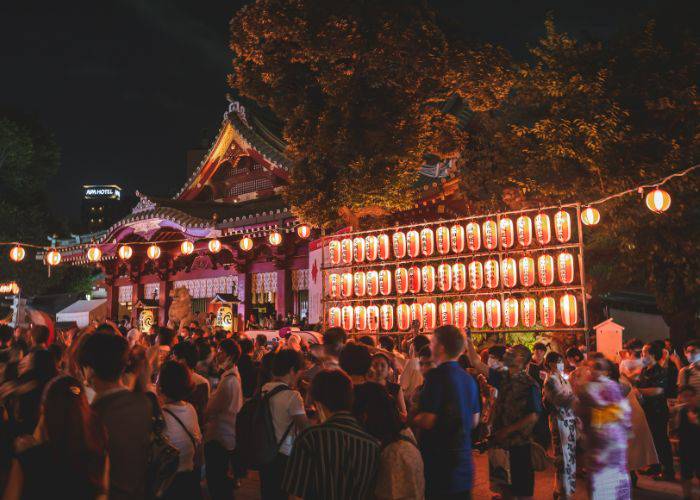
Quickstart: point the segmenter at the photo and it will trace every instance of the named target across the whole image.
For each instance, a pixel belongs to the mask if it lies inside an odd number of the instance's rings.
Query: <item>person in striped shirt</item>
[[[310,392],[322,423],[304,430],[297,438],[286,468],[282,483],[283,490],[290,494],[290,498],[298,498],[308,500],[355,500],[368,498],[372,494],[380,459],[380,443],[364,430],[351,413],[353,402],[353,385],[349,377],[341,369],[326,370],[319,372],[313,379]]]

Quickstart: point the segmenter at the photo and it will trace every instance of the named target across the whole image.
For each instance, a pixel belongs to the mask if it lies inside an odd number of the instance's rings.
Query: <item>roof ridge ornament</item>
[[[226,114],[231,113],[236,113],[239,117],[246,125],[246,126],[250,127],[247,119],[245,107],[239,101],[234,99],[231,95],[227,93],[226,97],[229,102],[227,113],[224,115],[224,119],[226,118]]]
[[[132,210],[132,214],[135,214],[153,210],[157,208],[157,204],[151,200],[144,194],[137,190],[135,194],[139,199],[138,203],[136,204]]]

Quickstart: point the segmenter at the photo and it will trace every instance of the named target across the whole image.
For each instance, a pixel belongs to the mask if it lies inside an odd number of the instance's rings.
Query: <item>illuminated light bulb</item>
[[[22,261],[25,257],[26,256],[26,252],[24,248],[18,245],[15,245],[10,251],[10,259],[14,261],[14,262],[18,262]]]
[[[302,224],[297,227],[297,233],[299,237],[305,239],[309,237],[311,233],[311,229],[309,225],[305,224]]]
[[[159,246],[155,244],[153,244],[148,247],[147,252],[147,256],[152,260],[156,260],[160,257],[161,253],[161,250]]]
[[[118,252],[118,256],[123,260],[126,260],[130,259],[133,254],[133,249],[128,245],[123,245],[119,248]]]
[[[219,252],[221,249],[221,243],[218,239],[214,238],[215,239],[211,239],[208,243],[208,247],[210,252],[215,254]]]
[[[670,207],[671,203],[671,198],[668,192],[658,188],[657,188],[647,194],[646,199],[646,205],[652,212],[659,213],[665,212]]]
[[[101,249],[97,246],[93,246],[88,249],[87,253],[87,257],[88,261],[93,262],[97,262],[101,260],[102,254]]]
[[[584,225],[590,226],[599,224],[600,218],[600,214],[597,208],[591,207],[587,207],[582,211],[581,215],[581,219]]]
[[[51,266],[55,266],[59,264],[61,261],[61,253],[54,249],[51,249],[46,255],[46,263]]]
[[[194,249],[194,243],[191,241],[187,240],[182,242],[180,247],[182,255],[189,255],[193,253]]]
[[[274,246],[277,246],[281,244],[282,240],[282,236],[279,232],[275,231],[274,231],[269,234],[268,239],[269,243]]]
[[[253,242],[252,238],[249,237],[245,237],[241,239],[239,243],[239,247],[244,251],[248,251],[252,249],[253,247]]]

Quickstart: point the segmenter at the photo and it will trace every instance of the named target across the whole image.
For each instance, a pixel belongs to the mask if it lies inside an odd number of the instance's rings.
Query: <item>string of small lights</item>
[[[685,176],[700,168],[699,164],[671,174],[655,182],[647,183],[586,203],[582,203],[581,220],[587,226],[597,225],[601,221],[600,211],[595,207],[612,200],[631,194],[647,192],[645,202],[648,209],[655,213],[662,213],[668,210],[671,204],[671,196],[668,191],[660,188],[673,179]],[[103,259],[101,246],[118,243],[106,241],[87,243],[63,247],[48,246],[13,241],[9,242],[0,242],[0,246],[12,246],[8,256],[15,262],[21,262],[27,255],[26,249],[35,249],[44,253],[44,261],[49,266],[57,266],[63,258],[61,252],[84,250],[87,260],[92,263],[96,263]],[[192,255],[197,241],[207,241],[208,250],[215,255],[222,250],[221,240],[215,238],[190,238],[137,241],[119,244],[117,255],[122,261],[132,258],[134,246],[147,245],[146,256],[152,260],[157,260],[163,254],[159,245],[165,244],[180,243],[181,255]],[[253,249],[255,237],[265,236],[269,245],[278,246],[282,244],[285,230],[276,227],[267,231],[257,230],[251,233],[239,233],[244,236],[238,242],[240,250],[247,252]],[[292,228],[300,238],[305,239],[311,236],[311,226],[301,222]]]

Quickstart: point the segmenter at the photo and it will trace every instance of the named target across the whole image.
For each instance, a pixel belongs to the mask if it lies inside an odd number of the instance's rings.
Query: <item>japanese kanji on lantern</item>
[[[325,324],[329,326],[340,326],[352,333],[404,333],[416,329],[429,332],[439,326],[449,324],[484,332],[585,330],[587,323],[584,284],[582,226],[584,217],[580,205],[576,204],[478,216],[355,232],[325,236],[323,270]]]

